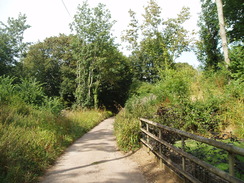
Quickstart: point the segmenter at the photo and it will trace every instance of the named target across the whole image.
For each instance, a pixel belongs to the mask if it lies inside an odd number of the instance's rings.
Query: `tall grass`
[[[44,96],[39,85],[35,80],[29,81],[23,80],[21,84],[13,84],[14,79],[7,77],[0,77],[0,162],[0,182],[7,183],[28,183],[37,182],[37,178],[50,166],[63,151],[69,145],[101,121],[109,116],[109,112],[94,110],[87,110],[65,111],[60,113],[62,106],[58,98],[51,99]],[[28,91],[28,88],[32,88],[33,89]]]
[[[61,116],[54,115],[50,112],[37,110],[27,106],[28,110],[28,114],[18,113],[12,106],[8,106],[1,106],[0,113],[1,118],[0,125],[0,182],[12,183],[31,182],[36,182],[38,176],[42,175],[45,169],[52,164],[55,160],[63,151],[70,144],[108,116],[107,112],[94,110],[88,111],[67,111]]]

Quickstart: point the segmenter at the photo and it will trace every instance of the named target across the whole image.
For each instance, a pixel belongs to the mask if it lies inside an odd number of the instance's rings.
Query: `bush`
[[[45,97],[42,104],[42,110],[45,110],[50,112],[54,114],[60,114],[61,111],[64,107],[61,102],[61,99],[57,97],[52,98],[50,97]]]
[[[12,77],[12,78],[8,76],[0,76],[0,102],[2,103],[6,103],[10,98],[10,97],[14,95],[15,87],[13,84],[13,83],[15,79],[15,78]]]
[[[153,117],[154,114],[153,114],[156,109],[155,107],[157,102],[156,99],[157,99],[155,95],[151,94],[143,96],[134,96],[132,97],[126,102],[125,107],[126,111],[129,113],[133,114],[133,117],[137,118],[140,117],[150,118]]]
[[[177,103],[181,101],[183,102],[185,99],[189,98],[190,92],[190,87],[193,77],[192,79],[191,75],[188,75],[188,71],[183,70],[179,71],[170,69],[166,70],[160,71],[161,79],[156,85],[153,92],[157,97],[159,99],[159,103],[160,102],[166,101],[164,100],[167,99],[172,102],[176,101]]]
[[[42,88],[42,84],[41,84],[33,78],[29,78],[31,79],[21,79],[21,84],[20,82],[17,86],[16,84],[16,90],[19,97],[27,103],[29,104],[38,105],[40,106],[42,104],[44,97],[44,93]]]
[[[137,149],[140,145],[139,143],[140,133],[140,123],[138,119],[133,117],[129,117],[127,113],[123,110],[116,116],[114,127],[117,143],[119,148],[124,151],[128,151]]]

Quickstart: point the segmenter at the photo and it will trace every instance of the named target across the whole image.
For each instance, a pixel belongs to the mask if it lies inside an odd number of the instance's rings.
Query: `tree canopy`
[[[184,24],[190,17],[190,9],[184,6],[175,18],[167,18],[162,17],[162,10],[156,0],[149,0],[147,4],[144,8],[141,21],[133,10],[129,10],[130,20],[127,28],[123,33],[122,40],[127,43],[128,49],[131,53],[128,57],[123,55],[120,51],[113,35],[112,29],[116,21],[113,20],[110,11],[101,3],[91,9],[87,0],[77,7],[77,11],[71,24],[72,35],[68,35],[60,34],[59,36],[51,37],[33,44],[23,42],[23,37],[24,31],[30,27],[26,22],[27,16],[20,14],[17,19],[9,18],[6,24],[1,21],[0,28],[0,75],[6,75],[15,76],[18,78],[35,78],[41,85],[45,94],[50,97],[60,97],[66,106],[76,105],[81,107],[96,108],[100,107],[113,108],[124,105],[130,90],[133,85],[138,82],[157,83],[160,79],[160,72],[165,69],[176,68],[175,60],[185,51],[190,51],[192,40],[190,32],[186,30]],[[198,58],[202,63],[205,70],[218,70],[223,62],[219,33],[219,28],[216,8],[216,4],[211,0],[201,0],[202,10],[198,22],[200,38],[195,47]],[[231,43],[230,50],[232,64],[230,65],[231,77],[237,79],[243,76],[242,66],[243,34],[242,27],[243,5],[237,6],[240,0],[235,0],[230,2],[223,0],[224,6],[224,12],[227,25],[227,35]],[[19,79],[15,82],[21,82],[23,79]]]
[[[2,22],[0,22],[0,75],[6,74],[10,74],[14,71],[11,71],[11,70],[25,53],[27,48],[28,43],[24,43],[23,40],[23,35],[24,31],[30,27],[30,26],[26,24],[26,21],[27,17],[20,13],[17,19],[12,18],[8,18],[6,25]]]

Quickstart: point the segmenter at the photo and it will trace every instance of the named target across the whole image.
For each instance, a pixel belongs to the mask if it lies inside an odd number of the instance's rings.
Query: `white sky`
[[[12,17],[17,18],[20,12],[27,15],[27,22],[31,27],[24,33],[25,41],[30,42],[37,42],[38,40],[42,41],[47,37],[53,36],[57,36],[61,33],[67,34],[71,33],[70,30],[69,25],[72,21],[72,18],[76,11],[78,4],[82,4],[83,0],[63,0],[70,14],[69,15],[64,6],[61,0],[0,0],[0,21],[5,23],[8,17]],[[117,21],[114,27],[114,35],[119,38],[117,40],[119,43],[120,41],[121,32],[127,28],[128,23],[130,19],[129,17],[128,10],[131,9],[137,13],[138,19],[143,12],[143,7],[147,5],[148,0],[88,0],[88,2],[92,7],[96,6],[99,2],[106,4],[107,8],[111,11],[112,19]],[[170,17],[176,17],[180,11],[183,6],[191,7],[190,8],[192,18],[187,22],[186,27],[190,30],[197,29],[197,22],[198,14],[200,11],[200,0],[157,0],[158,4],[162,9],[162,16],[165,20]],[[181,62],[187,62],[195,66],[199,64],[193,52],[189,53],[185,53],[176,61]]]

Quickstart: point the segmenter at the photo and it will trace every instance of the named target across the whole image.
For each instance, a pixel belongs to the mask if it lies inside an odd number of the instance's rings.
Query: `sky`
[[[29,42],[34,42],[43,41],[46,37],[57,36],[61,33],[70,34],[71,32],[69,25],[72,21],[77,9],[78,4],[82,4],[84,0],[0,0],[0,21],[6,23],[8,17],[12,17],[17,18],[19,13],[26,14],[27,18],[27,23],[32,27],[25,31],[24,37],[24,41]],[[126,29],[130,19],[128,12],[129,8],[136,12],[139,20],[144,9],[143,9],[147,4],[148,0],[87,0],[91,7],[95,6],[99,3],[103,3],[111,11],[112,19],[117,21],[113,28],[114,34],[117,38],[116,41],[121,44],[120,38],[122,31]],[[156,0],[162,9],[162,16],[164,19],[176,17],[183,6],[189,7],[191,12],[191,19],[186,23],[185,27],[189,30],[197,29],[197,23],[198,15],[201,10],[200,5],[200,0]],[[195,55],[193,52],[187,52],[182,54],[182,56],[175,61],[180,62],[187,62],[197,68],[199,64]]]

